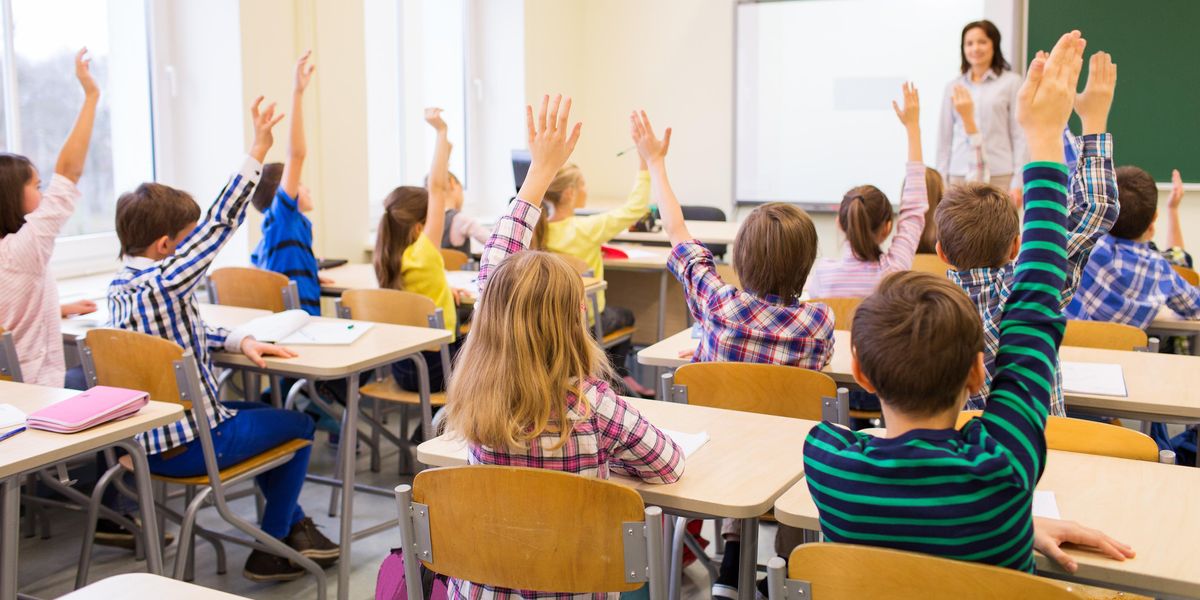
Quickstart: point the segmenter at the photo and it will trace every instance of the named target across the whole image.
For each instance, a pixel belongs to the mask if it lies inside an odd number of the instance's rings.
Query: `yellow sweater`
[[[600,247],[641,218],[647,212],[650,198],[650,178],[647,170],[638,172],[633,189],[622,206],[599,214],[587,216],[573,216],[562,220],[549,222],[546,237],[546,248],[550,251],[574,256],[586,262],[597,278],[604,279],[603,259]],[[605,304],[605,295],[601,292],[598,297],[599,310],[603,311]]]
[[[401,275],[405,291],[411,292],[425,296],[433,300],[437,307],[443,309],[445,327],[453,333],[457,333],[457,316],[455,302],[446,277],[444,261],[440,252],[425,235],[417,235],[417,240],[405,249],[402,256]]]

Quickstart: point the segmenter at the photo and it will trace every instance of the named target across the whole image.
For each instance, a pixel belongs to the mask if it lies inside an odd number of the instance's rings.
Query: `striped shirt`
[[[1063,309],[1071,301],[1093,248],[1115,223],[1119,210],[1115,171],[1112,160],[1113,145],[1111,135],[1107,133],[1077,137],[1078,162],[1070,179],[1070,213],[1068,217],[1069,235],[1067,245],[1068,260],[1067,283],[1063,290]],[[1011,291],[1014,267],[1011,263],[999,268],[980,268],[948,272],[949,278],[965,290],[978,309],[984,328],[985,384],[979,393],[970,395],[966,409],[981,410],[986,403],[988,387],[995,372],[995,358],[999,345],[999,327],[1003,307]],[[1061,385],[1061,373],[1056,370],[1050,414],[1065,416],[1065,405]]]
[[[252,264],[259,268],[279,273],[296,282],[301,308],[313,316],[320,316],[320,286],[318,278],[318,262],[312,250],[313,240],[312,225],[309,219],[299,211],[297,200],[289,196],[281,185],[277,190],[273,201],[266,212],[262,227],[263,236],[251,256]]]
[[[895,235],[887,251],[876,261],[861,260],[852,251],[849,242],[844,243],[842,259],[822,259],[813,268],[805,289],[812,298],[861,298],[871,294],[886,274],[911,269],[913,258],[924,227],[928,202],[924,163],[910,161],[906,166],[906,174]]]
[[[1067,168],[1061,163],[1032,163],[1025,168],[1025,224],[1012,289],[1003,308],[997,368],[988,405],[982,417],[973,419],[960,430],[913,430],[891,439],[881,439],[823,422],[810,432],[804,448],[805,479],[818,509],[822,531],[830,541],[874,545],[984,563],[1033,572],[1032,494],[1044,468],[1046,455],[1045,426],[1056,366],[1055,358],[1065,326],[1060,306],[1067,268],[1066,199]]]
[[[1182,318],[1193,319],[1200,318],[1200,289],[1184,280],[1172,267],[1171,262],[1149,244],[1106,235],[1095,247],[1085,268],[1078,292],[1066,310],[1069,318],[1123,323],[1144,329],[1148,327],[1164,305]]]
[[[37,209],[25,215],[23,224],[16,232],[0,237],[0,278],[4,293],[0,295],[0,327],[12,333],[24,382],[43,386],[62,387],[65,379],[65,364],[61,333],[61,314],[56,280],[48,267],[58,234],[73,212],[81,194],[75,183],[56,173],[50,180]]]
[[[108,287],[110,326],[158,336],[176,343],[194,355],[199,368],[210,426],[214,427],[236,414],[216,400],[217,386],[210,354],[214,350],[239,351],[243,335],[206,325],[201,318],[194,292],[214,258],[243,222],[251,194],[261,174],[262,164],[248,156],[241,169],[231,177],[192,233],[184,240],[173,255],[158,262],[145,257],[128,257]],[[184,419],[137,436],[148,454],[157,454],[188,443],[196,437],[195,422],[190,410]]]
[[[550,469],[604,479],[613,471],[651,483],[674,483],[683,474],[684,456],[680,447],[616,394],[608,384],[594,377],[588,377],[581,386],[582,396],[568,395],[568,418],[573,427],[566,444],[552,450],[560,438],[557,432],[546,432],[526,448],[497,449],[476,445],[468,446],[469,463]],[[517,198],[510,205],[510,214],[501,219],[483,251],[478,281],[482,292],[491,273],[505,258],[528,247],[540,213],[539,208]],[[617,597],[617,594],[573,594],[497,588],[451,578],[448,591],[451,598],[467,598],[473,600],[500,598],[548,598],[571,599]]]
[[[827,305],[783,298],[769,294],[760,296],[725,283],[717,272],[713,254],[696,239],[675,246],[668,260],[668,269],[683,284],[688,307],[693,317],[700,325],[702,334],[692,360],[696,362],[726,361],[777,364],[819,370],[828,364],[832,356],[834,344],[834,315]]]

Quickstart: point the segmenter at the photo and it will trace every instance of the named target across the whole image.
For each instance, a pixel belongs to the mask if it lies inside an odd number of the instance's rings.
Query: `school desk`
[[[1160,597],[1200,597],[1200,570],[1197,566],[1194,544],[1200,532],[1200,470],[1188,467],[1051,450],[1048,456],[1046,469],[1036,489],[1054,492],[1061,517],[1102,531],[1116,539],[1131,545],[1137,554],[1134,559],[1118,562],[1088,551],[1067,548],[1067,552],[1078,561],[1079,570],[1071,576],[1042,554],[1034,553],[1040,574],[1102,587],[1113,588]],[[779,522],[804,529],[820,530],[816,509],[805,481],[801,480],[776,501],[774,515]]]
[[[339,296],[348,289],[377,289],[379,285],[372,264],[357,263],[355,264],[346,264],[319,272],[322,277],[332,280],[332,283],[321,283],[321,294],[329,296]],[[592,277],[584,277],[585,293],[592,294],[605,289],[607,286],[606,281]],[[454,285],[453,280],[450,285]]]
[[[689,232],[694,239],[706,244],[733,244],[741,223],[722,221],[707,221],[687,220],[685,223]],[[648,242],[670,242],[665,229],[657,232],[633,232],[625,231],[612,238],[616,241],[641,243]]]
[[[1121,364],[1128,393],[1126,397],[1066,392],[1065,399],[1069,409],[1090,414],[1154,421],[1189,423],[1200,421],[1200,386],[1191,385],[1200,364],[1200,359],[1192,356],[1096,349],[1066,346],[1060,349],[1061,360],[1070,362]],[[637,353],[639,363],[662,368],[676,368],[688,363],[692,359],[678,357],[681,351],[694,350],[698,343],[687,329]],[[851,370],[850,331],[835,331],[834,353],[829,366],[823,370],[841,384],[854,384]]]
[[[113,600],[121,598],[157,598],[175,600],[244,600],[243,596],[236,596],[225,592],[188,583],[165,577],[141,573],[130,573],[112,576],[96,582],[61,597],[60,600]]]
[[[692,517],[723,517],[743,519],[742,548],[757,548],[757,518],[768,511],[777,497],[801,478],[803,466],[800,458],[804,439],[814,422],[766,415],[639,399],[624,398],[656,426],[685,433],[707,432],[711,439],[686,460],[683,476],[678,482],[666,485],[647,484],[614,474],[611,480],[630,486],[641,494],[646,504],[658,506],[673,514]],[[443,434],[418,446],[418,460],[433,467],[467,464],[464,442]],[[753,580],[757,552],[744,552],[740,564],[742,581]],[[741,599],[754,599],[754,585],[740,587]]]
[[[39,470],[78,455],[91,453],[110,446],[119,446],[128,452],[133,460],[143,527],[151,542],[146,550],[148,571],[156,575],[162,573],[162,554],[149,471],[144,450],[133,438],[138,434],[175,422],[183,417],[182,407],[177,404],[152,401],[133,416],[71,434],[62,434],[30,429],[0,441],[0,532],[0,600],[15,600],[17,593],[20,479],[23,473]],[[27,414],[51,404],[78,395],[79,391],[9,382],[0,382],[0,403],[11,404]]]
[[[1200,355],[1200,320],[1191,320],[1181,319],[1173,315],[1170,310],[1165,308],[1160,312],[1158,317],[1154,319],[1147,329],[1147,334],[1161,338],[1173,336],[1180,336],[1189,338],[1191,345],[1190,351],[1194,355]]]

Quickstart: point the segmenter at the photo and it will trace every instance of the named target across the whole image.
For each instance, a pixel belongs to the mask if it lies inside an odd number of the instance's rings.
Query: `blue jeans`
[[[313,439],[314,424],[311,418],[301,412],[276,409],[259,403],[227,402],[225,406],[239,411],[234,417],[220,424],[212,433],[213,444],[219,468],[226,468],[293,439]],[[311,447],[306,447],[296,452],[288,462],[256,477],[256,481],[266,500],[261,527],[268,534],[280,539],[286,538],[293,525],[305,517],[297,502],[307,471]],[[202,448],[198,439],[186,444],[184,452],[169,459],[162,459],[160,455],[148,456],[150,470],[156,474],[174,477],[188,477],[206,474]]]

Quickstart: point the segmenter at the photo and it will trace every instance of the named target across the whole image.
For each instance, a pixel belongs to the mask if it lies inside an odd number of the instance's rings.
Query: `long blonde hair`
[[[412,186],[402,186],[394,189],[384,201],[384,213],[381,217],[377,232],[373,263],[378,283],[381,288],[403,290],[402,267],[402,259],[404,251],[417,240],[418,231],[417,227],[425,222],[428,210],[428,193],[425,188]]]
[[[584,289],[580,277],[559,256],[539,251],[523,251],[509,257],[493,271],[476,306],[472,329],[459,355],[447,391],[447,425],[471,443],[497,449],[522,448],[546,432],[558,432],[558,441],[551,449],[557,449],[568,441],[573,426],[568,415],[568,394],[573,394],[583,403],[582,386],[587,377],[614,378],[604,353],[590,334],[584,309]],[[579,411],[585,414],[591,408],[581,403]]]
[[[582,170],[576,165],[572,163],[568,163],[559,169],[543,197],[543,209],[539,221],[535,224],[533,237],[529,247],[536,250],[547,250],[545,239],[548,226],[548,220],[559,208],[563,197],[566,192],[578,188],[583,178]]]

